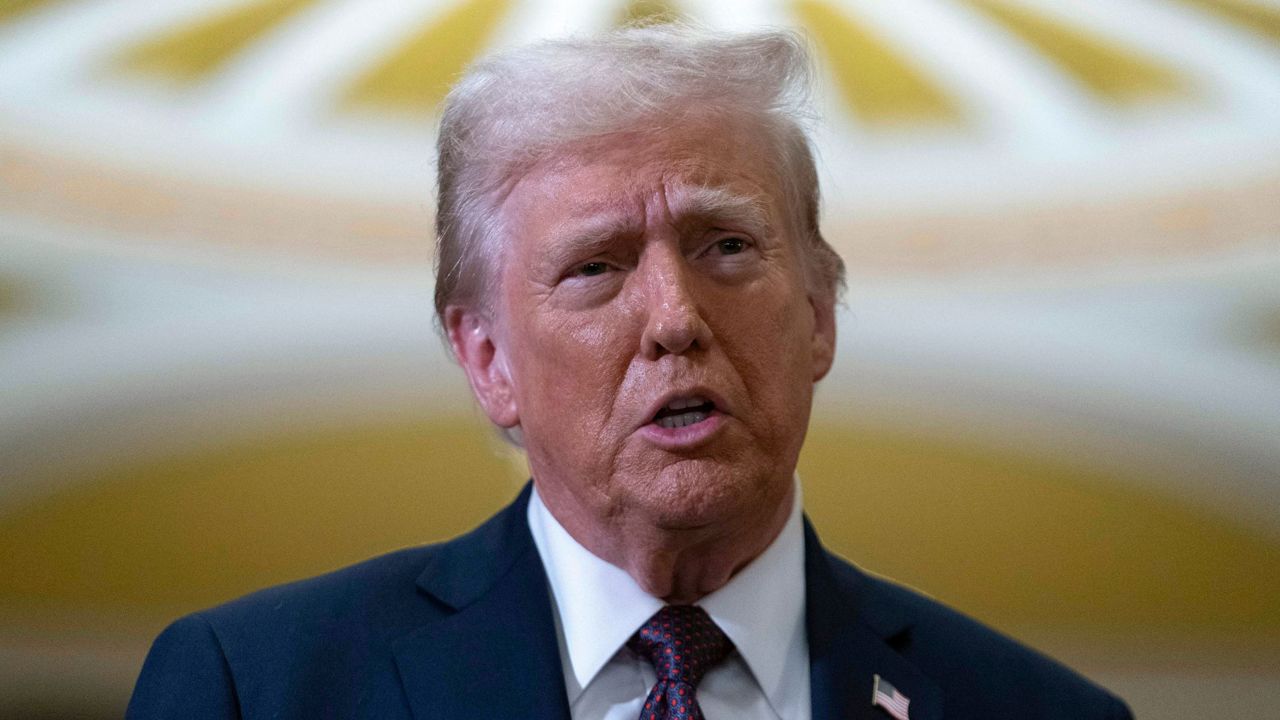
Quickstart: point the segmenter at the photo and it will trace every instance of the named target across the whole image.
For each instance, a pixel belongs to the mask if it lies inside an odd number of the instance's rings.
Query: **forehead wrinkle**
[[[560,251],[571,253],[575,247],[596,245],[608,238],[632,232],[640,220],[634,217],[639,204],[627,182],[623,181],[618,191],[606,193],[593,192],[591,187],[580,187],[585,180],[575,175],[591,166],[591,160],[576,153],[561,153],[545,158],[517,177],[500,210],[510,235],[521,233],[520,227],[529,220],[550,215],[551,221],[543,238],[542,258]],[[588,180],[588,186],[597,184]]]

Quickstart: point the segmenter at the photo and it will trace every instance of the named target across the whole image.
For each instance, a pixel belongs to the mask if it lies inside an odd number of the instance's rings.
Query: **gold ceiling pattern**
[[[1115,104],[1125,105],[1178,94],[1185,90],[1184,83],[1172,70],[1132,50],[1090,34],[1080,28],[1069,26],[1005,0],[962,0],[968,5],[978,10],[1030,45],[1099,97]]]
[[[1179,2],[1209,12],[1268,38],[1276,42],[1280,42],[1280,8],[1241,0],[1175,0]]]
[[[159,77],[182,84],[190,84],[203,80],[223,67],[241,52],[307,7],[313,4],[314,0],[260,0],[247,4],[233,6],[219,13],[192,19],[189,23],[167,31],[129,49],[117,58],[117,64],[127,71]]]
[[[636,23],[656,23],[678,21],[686,17],[680,10],[677,4],[663,0],[630,0],[621,10],[616,25],[622,25]]]
[[[789,0],[781,8],[815,37],[824,64],[850,113],[873,128],[892,125],[957,123],[962,114],[953,98],[897,47],[840,3],[826,0]],[[511,14],[513,0],[460,0],[425,18],[421,29],[387,53],[338,97],[340,109],[372,109],[414,114],[431,114],[454,77],[489,46],[497,27]],[[1009,0],[955,0],[1007,34],[1034,50],[1103,103],[1121,106],[1187,94],[1187,81],[1161,62],[1115,40]],[[129,73],[157,76],[183,86],[202,82],[251,45],[267,36],[312,4],[312,0],[257,0],[235,4],[217,14],[200,16],[120,51],[115,66]],[[1273,40],[1280,39],[1280,10],[1242,0],[1172,0]],[[618,3],[617,23],[688,17],[677,3],[660,0],[632,0]],[[11,0],[0,5],[0,20],[49,4],[46,0]]]
[[[949,122],[958,119],[959,111],[951,99],[889,45],[833,4],[819,0],[797,0],[794,4],[795,14],[818,41],[824,58],[847,105],[854,115],[874,125],[926,122]]]
[[[344,99],[344,105],[349,108],[369,107],[419,113],[432,113],[443,99],[453,81],[485,49],[494,30],[511,8],[511,0],[466,0],[441,14],[358,81]]]
[[[51,5],[62,0],[0,0],[0,23],[26,13],[37,8]]]

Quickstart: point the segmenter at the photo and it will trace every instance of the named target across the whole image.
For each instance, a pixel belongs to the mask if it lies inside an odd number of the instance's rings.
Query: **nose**
[[[696,281],[680,252],[662,248],[653,248],[642,259],[642,264],[646,264],[646,299],[647,320],[641,340],[641,355],[647,359],[656,360],[667,354],[682,354],[709,347],[712,337],[712,332],[701,311],[694,285]]]

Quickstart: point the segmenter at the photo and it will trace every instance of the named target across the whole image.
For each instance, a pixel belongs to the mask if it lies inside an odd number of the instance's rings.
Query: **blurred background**
[[[829,546],[868,569],[917,587],[1066,661],[1128,698],[1141,718],[1270,717],[1280,699],[1280,0],[769,0],[638,2],[611,0],[0,0],[0,716],[16,718],[119,717],[150,640],[172,618],[264,586],[465,531],[511,498],[525,477],[524,462],[493,439],[433,329],[431,257],[435,110],[452,77],[487,49],[650,18],[690,19],[722,28],[800,27],[816,48],[826,232],[851,268],[835,372],[821,386],[801,469],[807,508]]]

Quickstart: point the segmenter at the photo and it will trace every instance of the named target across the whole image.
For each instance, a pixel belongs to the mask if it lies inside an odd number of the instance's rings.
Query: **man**
[[[795,469],[808,422],[814,385],[832,366],[835,343],[834,309],[844,267],[819,233],[817,175],[801,124],[807,58],[798,40],[780,32],[718,38],[688,29],[631,29],[597,39],[549,42],[501,55],[475,67],[448,98],[440,135],[437,309],[454,353],[487,417],[525,448],[533,480],[515,503],[468,536],[440,545],[401,551],[324,577],[266,591],[178,621],[155,641],[131,703],[129,717],[624,718],[1127,718],[1123,703],[1073,673],[931,601],[859,571],[824,551],[802,518]]]

